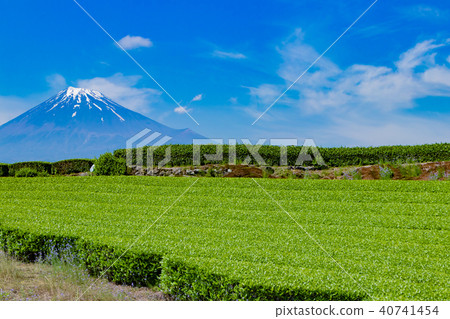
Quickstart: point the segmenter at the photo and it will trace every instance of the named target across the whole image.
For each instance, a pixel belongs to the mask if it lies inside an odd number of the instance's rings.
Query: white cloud
[[[5,123],[16,117],[35,106],[44,101],[35,96],[27,97],[21,98],[23,97],[9,96],[0,96],[0,125]]]
[[[192,102],[197,101],[201,101],[203,98],[203,94],[199,94],[195,96],[191,101]]]
[[[448,88],[450,88],[450,69],[446,67],[442,66],[437,66],[426,70],[423,74],[423,80],[428,83],[441,85],[444,91],[448,91]]]
[[[58,74],[53,74],[51,75],[46,77],[46,80],[50,87],[51,88],[58,91],[63,89],[67,87],[68,86],[66,80],[62,75]]]
[[[118,42],[124,49],[129,50],[138,48],[143,47],[152,47],[153,45],[152,41],[150,39],[141,37],[142,36],[133,36],[127,35],[118,41]]]
[[[415,99],[431,96],[450,96],[450,82],[449,78],[450,70],[447,66],[435,64],[436,50],[449,43],[438,43],[434,40],[428,40],[419,43],[409,50],[403,53],[395,63],[395,68],[384,66],[361,65],[355,64],[343,70],[330,60],[324,57],[307,73],[300,80],[279,103],[299,108],[305,113],[321,113],[325,111],[334,110],[342,112],[357,108],[367,108],[386,112],[398,109],[415,107]],[[303,35],[297,31],[293,40],[286,42],[283,47],[278,49],[284,61],[280,66],[277,74],[287,82],[285,86],[265,84],[255,88],[250,88],[250,95],[263,103],[265,107],[284,91],[287,85],[291,84],[310,64],[319,54],[313,47],[303,42]]]
[[[78,80],[76,86],[100,91],[102,93],[116,102],[128,108],[141,113],[148,114],[150,111],[153,104],[160,102],[161,91],[149,88],[135,88],[142,76],[126,76],[120,73],[118,73],[108,77],[98,77],[90,79],[86,79]]]
[[[55,94],[59,91],[67,87],[67,84],[65,79],[62,75],[58,74],[53,74],[46,77],[46,81],[50,89],[46,91],[40,93],[34,94],[27,96],[0,96],[0,125],[1,125],[11,120],[48,99],[50,97]]]
[[[412,6],[405,8],[402,9],[403,13],[409,17],[414,18],[427,18],[431,19],[442,18],[447,16],[448,12],[432,6],[424,5],[414,5],[416,6]]]
[[[194,110],[191,108],[188,109],[188,108],[192,102],[199,101],[201,101],[203,98],[203,94],[199,94],[195,96],[194,97],[190,102],[189,102],[187,106],[183,107],[184,106],[179,106],[174,109],[174,112],[180,114],[186,113],[186,112],[190,113]]]
[[[344,145],[416,144],[449,141],[450,135],[449,116],[444,114],[432,115],[428,111],[427,118],[403,110],[415,108],[418,104],[417,100],[433,96],[450,97],[450,68],[445,62],[442,66],[436,62],[442,47],[450,45],[449,41],[440,43],[434,40],[428,40],[419,43],[399,56],[398,60],[391,65],[382,66],[355,64],[343,69],[325,56],[302,77],[300,81],[269,111],[260,119],[275,126],[280,118],[283,122],[291,121],[292,130],[298,130],[329,144]],[[241,109],[256,119],[320,54],[311,46],[304,42],[302,31],[298,31],[277,49],[283,60],[277,74],[287,82],[283,85],[264,84],[249,88],[252,104]]]
[[[257,104],[257,105],[264,106],[274,101],[275,98],[279,95],[280,95],[280,90],[279,86],[274,85],[270,84],[263,84],[257,87],[244,87],[250,90],[250,94],[253,98],[253,102]]]
[[[186,109],[186,108],[182,106],[179,106],[175,108],[174,111],[175,112],[179,114],[182,114],[187,112],[191,112],[193,110],[191,109]]]
[[[387,118],[364,118],[360,116],[348,119],[335,119],[335,123],[324,129],[335,136],[339,141],[345,140],[346,146],[371,145],[375,146],[384,145],[412,145],[442,142],[450,142],[450,126],[447,124],[450,119],[448,117],[440,120],[419,118],[414,116],[408,116],[394,115]]]
[[[248,58],[243,54],[238,52],[227,52],[219,50],[214,50],[212,54],[215,57],[221,58],[236,59],[244,59]]]
[[[416,44],[416,46],[412,48],[400,55],[400,59],[395,63],[399,71],[412,71],[416,67],[420,65],[435,65],[435,53],[431,53],[435,49],[444,46],[444,44],[436,44],[434,40],[427,40]]]

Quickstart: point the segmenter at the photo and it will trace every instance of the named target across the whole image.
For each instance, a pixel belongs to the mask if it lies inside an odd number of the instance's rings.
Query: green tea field
[[[0,249],[25,260],[32,261],[46,255],[70,256],[94,275],[103,275],[113,282],[137,285],[156,285],[176,299],[193,300],[450,300],[450,230],[450,183],[434,181],[380,181],[264,179],[187,178],[121,176],[117,177],[86,177],[0,178]]]

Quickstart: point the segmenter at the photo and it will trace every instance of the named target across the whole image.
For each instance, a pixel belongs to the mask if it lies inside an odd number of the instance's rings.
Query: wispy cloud
[[[193,110],[191,109],[186,109],[185,107],[181,106],[177,107],[174,109],[174,113],[175,112],[179,114],[182,114],[187,112],[191,112]]]
[[[228,52],[219,50],[214,50],[211,54],[215,57],[226,59],[244,59],[248,58],[243,54],[238,52]]]
[[[118,42],[124,49],[129,50],[138,48],[143,47],[152,47],[153,43],[150,39],[139,36],[133,36],[127,35],[119,40]]]
[[[203,99],[203,94],[199,94],[195,96],[191,101],[191,102],[200,101]]]
[[[0,96],[0,125],[5,123],[43,102],[51,96],[57,92],[67,87],[67,83],[65,78],[59,74],[53,74],[46,77],[46,81],[48,85],[49,89],[43,92],[38,93],[25,96]]]
[[[415,5],[407,7],[402,9],[403,13],[404,14],[409,17],[416,18],[431,18],[429,19],[438,18],[442,18],[447,16],[448,12],[445,10],[443,10],[433,6],[422,4],[420,5]]]
[[[419,43],[401,54],[393,64],[384,66],[355,64],[343,69],[328,58],[324,57],[305,75],[279,103],[272,112],[272,118],[263,119],[268,123],[284,115],[284,122],[296,116],[303,121],[301,125],[303,129],[318,136],[326,136],[323,140],[351,144],[366,144],[364,145],[407,143],[415,144],[423,142],[443,141],[450,132],[449,117],[445,115],[434,118],[425,119],[404,109],[413,110],[418,105],[417,100],[430,97],[450,97],[450,66],[446,63],[440,64],[436,61],[445,61],[446,55],[441,59],[440,52],[450,45],[449,41],[439,41],[431,39]],[[304,42],[302,33],[298,33],[277,49],[283,60],[277,74],[290,85],[319,54],[313,47]],[[249,114],[255,109],[255,104],[262,110],[285,89],[286,85],[276,85],[265,83],[255,87],[248,88],[253,105],[244,107],[243,111]],[[320,119],[320,125],[308,123],[308,119]],[[419,127],[421,136],[417,137]],[[381,132],[389,132],[387,135]]]
[[[0,96],[0,125],[5,123],[16,117],[29,109],[34,106],[43,101],[43,100],[38,97],[34,96],[27,97],[7,96]]]
[[[201,101],[203,98],[203,94],[199,94],[195,96],[194,96],[188,104],[187,106],[183,106],[179,105],[178,107],[174,108],[174,112],[180,114],[181,114],[188,112],[190,113],[194,110],[191,108],[188,109],[188,108],[191,104],[192,103],[197,101]]]
[[[53,74],[51,75],[46,77],[46,80],[50,87],[55,90],[61,90],[67,87],[68,86],[66,80],[62,75],[58,74]]]
[[[343,70],[336,64],[327,58],[322,58],[312,70],[304,76],[300,82],[296,84],[286,98],[279,103],[298,107],[306,113],[320,113],[334,108],[339,110],[361,107],[387,111],[402,108],[412,108],[416,99],[431,96],[450,96],[450,84],[446,77],[450,69],[445,65],[438,65],[435,60],[436,50],[444,46],[448,46],[448,42],[440,43],[434,40],[428,40],[416,44],[414,47],[401,54],[399,58],[395,63],[395,68],[384,66],[363,65],[355,64]],[[317,51],[311,46],[303,42],[303,37],[300,35],[277,50],[284,60],[278,71],[278,75],[288,83],[293,81],[318,55]],[[265,104],[270,103],[273,96],[282,90],[282,86],[276,86],[268,84],[263,84],[255,88],[249,88],[251,96],[256,98]]]
[[[161,91],[149,88],[137,88],[135,87],[142,77],[136,75],[128,76],[118,73],[108,77],[97,77],[89,79],[84,79],[76,81],[76,86],[97,90],[101,92],[113,100],[122,105],[135,111],[146,114],[150,113],[153,105],[156,103],[161,103]]]

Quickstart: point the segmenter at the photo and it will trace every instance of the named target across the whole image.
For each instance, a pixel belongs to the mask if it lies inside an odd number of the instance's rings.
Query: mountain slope
[[[126,147],[126,140],[145,129],[160,133],[159,137],[152,142],[157,142],[165,136],[172,137],[167,143],[174,144],[192,144],[192,139],[204,137],[188,129],[177,130],[166,126],[140,114],[130,110],[116,103],[97,91],[85,89],[69,87],[51,98],[1,126],[0,127],[0,162],[9,163],[13,162],[34,160],[53,161],[69,158],[92,157],[98,156],[102,153]]]

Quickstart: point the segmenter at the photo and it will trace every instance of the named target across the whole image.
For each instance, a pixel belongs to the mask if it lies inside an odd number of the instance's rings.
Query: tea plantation
[[[138,285],[157,285],[176,299],[188,300],[450,300],[449,264],[450,182],[392,181],[370,181],[241,179],[130,177],[115,177],[0,178],[0,248],[24,260],[32,261],[49,254],[70,255],[93,275],[104,274],[110,281]]]

